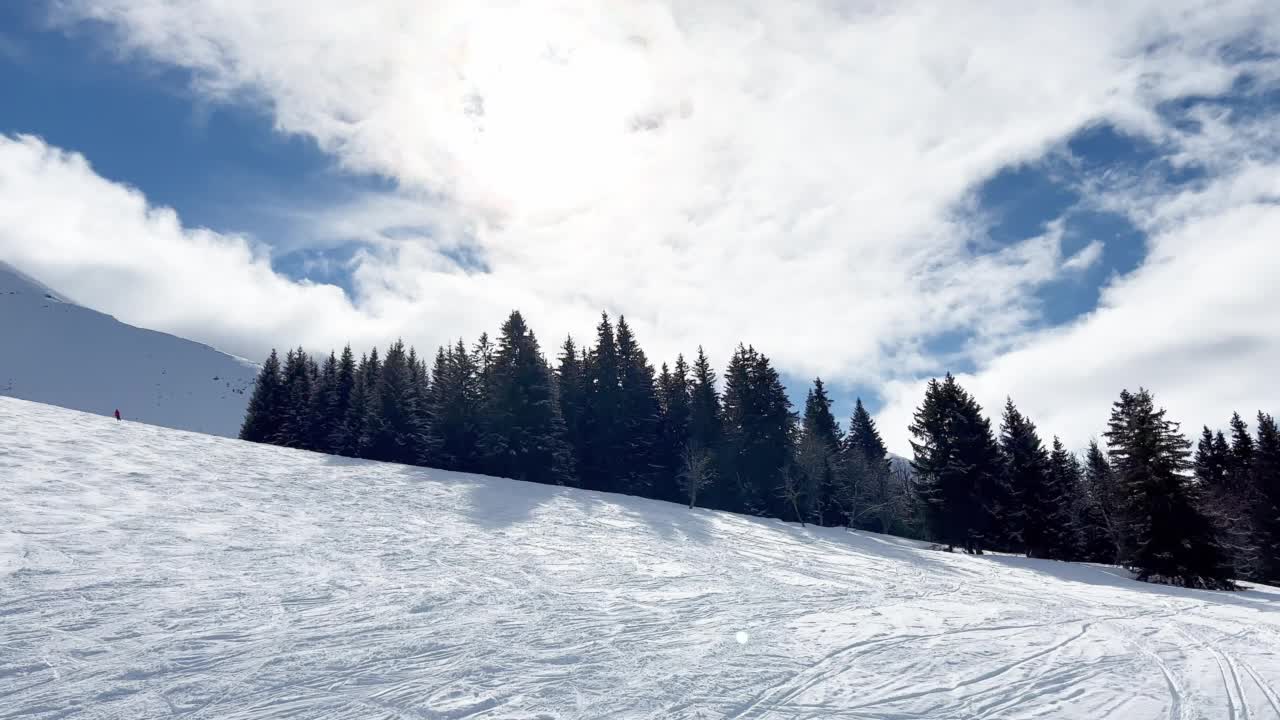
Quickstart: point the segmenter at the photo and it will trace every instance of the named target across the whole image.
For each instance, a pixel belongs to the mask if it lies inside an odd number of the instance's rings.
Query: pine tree
[[[482,333],[472,351],[472,364],[476,367],[476,372],[482,387],[482,392],[488,392],[491,378],[491,370],[495,353],[495,348],[487,333]]]
[[[501,335],[490,366],[492,393],[486,400],[486,431],[481,444],[487,468],[491,474],[547,484],[566,484],[573,479],[572,455],[565,441],[565,428],[553,390],[551,371],[542,355],[536,338],[518,311],[513,311],[502,327]]]
[[[701,461],[704,453],[711,458],[701,476],[704,481],[700,487],[698,497],[704,497],[704,504],[710,507],[726,507],[728,498],[719,470],[722,453],[722,413],[719,393],[716,387],[716,375],[702,347],[698,347],[697,357],[691,371],[689,394],[689,424],[687,445],[690,452]]]
[[[1082,514],[1081,530],[1082,534],[1083,557],[1086,561],[1102,563],[1117,563],[1122,542],[1120,534],[1121,521],[1120,502],[1113,474],[1106,456],[1095,441],[1091,441],[1086,456],[1083,472],[1084,496],[1086,506]]]
[[[427,398],[432,417],[429,445],[435,450],[436,462],[444,469],[467,472],[479,472],[481,467],[478,447],[481,435],[483,398],[480,377],[472,355],[468,352],[461,338],[452,348],[439,348],[433,367]]]
[[[918,476],[918,488],[925,507],[925,519],[931,536],[950,549],[959,544],[972,553],[981,552],[989,526],[990,500],[1001,470],[1000,452],[989,422],[981,413],[981,408],[948,372],[944,381],[930,380],[922,406],[916,412],[910,430],[914,438],[912,445],[915,456],[912,465]]]
[[[414,347],[410,346],[407,357],[410,373],[410,400],[414,412],[412,424],[416,430],[416,457],[407,462],[434,467],[438,467],[440,462],[438,440],[432,429],[435,421],[431,403],[430,384],[430,374],[423,359],[419,358]]]
[[[398,340],[388,348],[375,380],[367,387],[366,412],[361,436],[362,456],[377,460],[415,465],[423,456],[426,429],[421,426],[421,416],[417,407],[418,390],[415,386],[416,362],[410,363],[403,341]]]
[[[794,480],[802,491],[799,495],[803,502],[792,502],[793,506],[798,506],[799,519],[825,525],[832,516],[838,516],[840,510],[837,487],[841,479],[844,436],[831,410],[832,402],[821,378],[815,378],[813,386],[807,393],[797,448],[797,472]]]
[[[621,489],[630,494],[653,497],[662,465],[659,453],[659,405],[654,370],[635,338],[624,317],[620,317],[617,326],[616,338],[618,353],[621,407],[621,435],[623,442]]]
[[[367,429],[370,407],[374,400],[377,385],[381,371],[381,364],[377,348],[373,347],[367,355],[362,355],[357,371],[348,414],[346,432],[351,444],[345,454],[355,457],[368,458]]]
[[[1197,446],[1194,463],[1194,472],[1199,491],[1204,500],[1203,509],[1213,523],[1215,532],[1236,577],[1254,577],[1260,560],[1254,541],[1249,493],[1253,448],[1247,427],[1236,413],[1231,420],[1236,449],[1231,448],[1222,432],[1214,433],[1205,425]]]
[[[285,401],[280,363],[276,350],[272,349],[256,378],[255,387],[247,408],[246,415],[239,434],[240,439],[260,443],[271,443],[277,435],[281,426]]]
[[[1050,487],[1050,459],[1033,422],[1019,411],[1011,400],[1007,398],[1001,425],[1000,446],[1004,461],[1001,489],[994,501],[996,513],[1001,519],[1000,530],[996,539],[1002,549],[1022,551],[1029,557],[1048,557],[1046,529],[1040,520],[1052,502]]]
[[[284,400],[280,428],[272,443],[287,447],[296,448],[307,448],[311,437],[312,368],[313,364],[304,349],[300,347],[287,353],[282,375],[284,388]]]
[[[1163,409],[1157,410],[1149,391],[1142,389],[1135,394],[1124,391],[1114,405],[1106,434],[1112,463],[1123,501],[1128,547],[1122,560],[1142,580],[1216,589],[1234,588],[1229,567],[1218,544],[1211,521],[1199,509],[1198,488],[1189,478],[1191,444],[1179,431],[1177,424],[1167,419]]]
[[[834,516],[829,513],[824,524],[835,524],[843,521],[848,527],[859,526],[885,533],[891,530],[902,507],[901,487],[895,482],[887,450],[873,419],[858,397],[849,422],[849,432],[843,443],[836,487],[834,491],[836,503]]]
[[[620,363],[617,343],[612,324],[607,314],[603,313],[598,327],[596,343],[585,366],[586,386],[586,399],[582,425],[583,447],[583,465],[578,472],[585,488],[607,491],[625,491],[622,481],[625,471],[623,461],[626,451],[626,439],[623,433],[623,404]]]
[[[1227,484],[1230,488],[1239,489],[1248,487],[1250,483],[1254,452],[1253,439],[1246,424],[1238,413],[1233,413],[1230,423],[1231,433],[1231,441],[1230,452],[1226,465]]]
[[[1254,541],[1258,551],[1259,562],[1256,571],[1256,578],[1273,585],[1280,585],[1280,431],[1273,416],[1259,411],[1257,418],[1257,442],[1252,459],[1251,471]]]
[[[1077,493],[1082,485],[1078,463],[1055,436],[1051,453],[1045,449],[1032,421],[1021,414],[1011,400],[1007,400],[1001,427],[1000,446],[1004,461],[1003,481],[995,486],[993,537],[1010,548],[1019,547],[1031,558],[1071,559],[1080,551],[1076,518],[1080,499]]]
[[[682,355],[678,355],[673,371],[664,362],[658,381],[660,415],[658,461],[662,468],[659,474],[659,483],[654,496],[660,499],[675,501],[687,500],[687,484],[680,481],[681,474],[688,462],[687,449],[690,441],[691,387],[688,365]]]
[[[307,448],[319,452],[330,452],[329,438],[336,426],[334,406],[336,402],[336,389],[338,378],[338,363],[336,355],[332,351],[324,362],[313,387],[309,412],[311,417],[310,434],[307,443]]]
[[[795,420],[788,397],[778,375],[767,358],[753,348],[740,345],[730,362],[726,375],[723,405],[725,464],[722,471],[731,484],[730,510],[755,514],[769,514],[780,517],[790,512],[781,492],[793,452]]]
[[[1215,435],[1208,426],[1204,426],[1201,437],[1198,443],[1195,458],[1195,475],[1198,481],[1208,488],[1220,488],[1227,486],[1230,458],[1230,450],[1226,443],[1225,437],[1220,432]]]
[[[328,452],[341,455],[354,455],[358,442],[358,429],[353,436],[351,425],[355,389],[357,381],[357,370],[352,350],[349,344],[344,347],[338,362],[331,409],[331,428],[326,447]]]
[[[574,457],[575,467],[580,470],[587,465],[585,455],[585,431],[584,427],[587,409],[588,393],[586,370],[586,358],[580,355],[572,337],[567,337],[561,348],[556,375],[558,398],[561,414],[566,427],[566,440]]]
[[[1043,553],[1040,557],[1062,560],[1076,559],[1080,553],[1081,541],[1079,528],[1076,523],[1076,509],[1080,503],[1077,493],[1082,484],[1080,464],[1055,435],[1049,457],[1048,490],[1048,501],[1047,511],[1035,524],[1044,528],[1035,534],[1043,538]]]

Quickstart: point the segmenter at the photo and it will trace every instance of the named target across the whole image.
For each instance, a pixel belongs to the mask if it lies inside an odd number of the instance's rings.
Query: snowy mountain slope
[[[1236,594],[1181,590],[1134,583],[1116,569],[1013,558],[951,555],[888,537],[811,528],[627,497],[332,457],[128,423],[0,397],[0,717],[191,718],[1167,718],[1280,718],[1280,591],[1266,587]]]
[[[69,302],[50,289],[0,261],[0,394],[106,415],[119,408],[126,418],[164,426],[228,436],[237,435],[258,366],[195,342],[121,323],[112,317]]]

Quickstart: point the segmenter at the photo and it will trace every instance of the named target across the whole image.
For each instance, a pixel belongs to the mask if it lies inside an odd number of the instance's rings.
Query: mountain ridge
[[[108,416],[118,409],[128,419],[174,428],[232,437],[238,432],[258,368],[255,363],[178,336],[128,325],[109,315],[78,304],[37,279],[0,260],[0,392],[4,395]]]

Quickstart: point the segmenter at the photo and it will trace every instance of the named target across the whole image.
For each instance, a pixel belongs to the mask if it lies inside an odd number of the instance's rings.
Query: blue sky
[[[1249,151],[1278,115],[1275,37],[1260,4],[1242,2],[1216,9],[1190,1],[1162,37],[1140,38],[1162,6],[1138,4],[1092,46],[1054,37],[1051,26],[1088,28],[1096,19],[1069,2],[1040,16],[975,19],[971,42],[940,34],[946,18],[879,16],[804,31],[843,38],[809,58],[761,47],[741,74],[704,71],[738,52],[737,27],[727,18],[699,23],[679,13],[617,17],[594,29],[573,12],[508,18],[498,10],[453,9],[461,44],[412,34],[441,20],[427,12],[409,21],[368,13],[368,38],[352,37],[341,22],[272,26],[289,14],[289,2],[249,4],[237,11],[198,4],[71,1],[57,10],[11,3],[0,8],[0,134],[40,138],[21,152],[82,154],[96,184],[135,188],[148,208],[173,208],[175,227],[99,233],[55,256],[37,249],[38,222],[20,226],[3,246],[26,270],[129,321],[184,333],[249,356],[270,345],[382,342],[398,334],[424,346],[495,327],[511,305],[524,309],[551,348],[565,331],[587,338],[600,308],[630,316],[656,363],[705,343],[720,367],[736,341],[751,342],[778,361],[798,404],[812,376],[824,375],[846,417],[856,394],[900,425],[904,400],[924,378],[949,370],[971,376],[988,406],[1029,383],[990,370],[1081,326],[1151,272],[1152,248],[1183,247],[1162,238],[1206,217],[1182,208],[1272,159],[1272,145]],[[228,312],[157,310],[142,296],[101,295],[92,273],[134,252],[131,232],[161,232],[147,247],[202,245],[201,228],[228,257],[223,286],[274,308]],[[918,79],[900,87],[857,62],[862,52],[880,58],[874,25],[896,32],[903,24],[938,43],[883,59]],[[1040,54],[1001,34],[1006,21],[1053,45]],[[862,88],[843,106],[824,86],[850,81]],[[796,29],[774,11],[752,8],[762,26]],[[160,263],[138,250],[130,277],[144,277]],[[1064,411],[1069,433],[1084,434],[1083,411]],[[1059,412],[1050,394],[1032,399],[1046,414]],[[89,198],[77,212],[109,216]],[[521,21],[528,33],[514,37],[501,28]],[[74,249],[90,242],[105,261]],[[982,64],[980,51],[1009,62]],[[1055,60],[1079,51],[1088,62]]]
[[[278,208],[304,208],[338,201],[386,181],[345,173],[307,137],[277,132],[270,114],[252,106],[205,102],[190,91],[191,73],[181,68],[166,67],[124,56],[112,48],[103,28],[89,26],[67,32],[49,27],[46,11],[36,5],[8,4],[0,7],[0,23],[7,52],[0,54],[0,82],[8,99],[0,108],[0,132],[37,134],[53,145],[82,152],[102,176],[140,188],[152,203],[175,208],[188,225],[250,235],[285,248],[273,261],[283,273],[349,287],[350,276],[343,272],[323,273],[305,261],[316,254],[293,246],[305,241]],[[325,248],[323,255],[347,259],[351,247]]]
[[[11,101],[0,107],[0,132],[37,134],[51,144],[83,153],[102,176],[137,187],[155,204],[173,207],[188,225],[248,235],[285,248],[272,264],[290,277],[337,284],[351,292],[351,277],[340,264],[351,257],[353,246],[299,250],[291,246],[305,241],[274,208],[318,206],[352,196],[381,181],[342,171],[311,139],[277,131],[270,114],[249,106],[203,102],[190,91],[191,72],[114,54],[102,28],[87,26],[70,33],[49,29],[43,13],[30,7],[0,7],[0,26],[21,29],[7,34],[7,42],[18,50],[0,65],[0,83],[11,91]],[[1100,286],[1111,274],[1131,271],[1143,259],[1143,236],[1118,214],[1075,210],[1081,196],[1071,188],[1078,174],[1051,160],[1004,169],[975,188],[976,211],[992,218],[982,241],[1000,247],[1043,233],[1048,223],[1066,216],[1063,252],[1074,254],[1096,239],[1107,240],[1102,259],[1080,275],[1041,288],[1046,323],[1062,323],[1094,308]],[[1065,151],[1086,165],[1130,165],[1135,170],[1155,159],[1140,143],[1105,126],[1083,130],[1068,141]],[[841,406],[851,411],[853,394],[862,394],[873,407],[881,402],[874,387],[837,387]],[[931,340],[930,347],[938,354],[956,353],[967,337],[966,333],[945,333]],[[800,406],[809,380],[790,374],[787,382]],[[972,364],[962,362],[945,370],[966,371]]]

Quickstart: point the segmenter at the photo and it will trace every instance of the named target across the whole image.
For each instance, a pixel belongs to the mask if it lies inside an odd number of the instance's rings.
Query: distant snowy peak
[[[117,409],[128,419],[174,428],[227,436],[237,434],[258,367],[253,363],[190,340],[125,324],[110,316],[72,302],[67,297],[7,263],[0,261],[0,394],[105,415]]]

